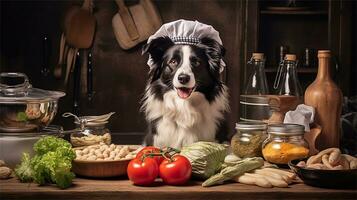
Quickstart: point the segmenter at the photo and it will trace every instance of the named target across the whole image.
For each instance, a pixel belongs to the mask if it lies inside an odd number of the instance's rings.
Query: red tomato
[[[159,167],[159,174],[160,176],[166,184],[173,185],[182,185],[184,184],[190,179],[191,175],[192,169],[191,165],[189,161],[186,157],[179,155],[175,155],[171,158],[172,160],[167,159],[162,162]]]
[[[148,157],[143,160],[136,158],[130,161],[127,168],[127,173],[129,178],[134,184],[139,185],[149,185],[154,182],[159,172],[159,167],[157,163],[153,158]]]
[[[145,147],[137,153],[136,158],[137,158],[141,159],[145,154],[154,153],[161,153],[161,150],[159,148],[152,146],[149,146]],[[156,161],[159,166],[164,159],[162,156],[153,156],[153,157]]]

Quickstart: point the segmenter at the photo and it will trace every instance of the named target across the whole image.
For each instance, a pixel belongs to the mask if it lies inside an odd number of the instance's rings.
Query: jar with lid
[[[71,134],[70,139],[72,146],[77,147],[94,145],[103,143],[106,144],[110,144],[111,142],[111,134],[110,130],[106,127],[108,120],[113,113],[105,114],[107,115],[95,116],[88,116],[78,117],[70,113],[66,113],[62,116],[74,116],[75,118],[76,129]]]
[[[264,141],[262,147],[262,151],[264,159],[271,163],[278,164],[288,164],[288,162],[292,160],[305,158],[308,157],[309,151],[309,147],[307,142],[304,138],[304,126],[296,124],[270,124],[267,130],[268,134],[268,138]]]
[[[236,134],[232,137],[231,144],[232,150],[234,154],[241,158],[253,157],[262,156],[262,144],[264,140],[265,140],[267,136],[266,132],[267,126],[267,124],[262,122],[240,122],[236,124],[236,130],[237,130]]]

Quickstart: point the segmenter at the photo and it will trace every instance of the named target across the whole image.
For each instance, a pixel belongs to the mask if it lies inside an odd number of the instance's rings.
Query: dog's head
[[[194,45],[188,45],[174,44],[170,38],[166,37],[161,37],[151,41],[143,47],[143,54],[148,53],[151,55],[154,65],[150,71],[150,83],[162,94],[170,90],[175,90],[180,98],[185,99],[189,98],[193,92],[200,92],[204,94],[208,100],[212,100],[212,90],[216,90],[221,83],[219,78],[220,68],[220,62],[225,52],[224,47],[214,40],[209,38],[202,38],[198,44]]]

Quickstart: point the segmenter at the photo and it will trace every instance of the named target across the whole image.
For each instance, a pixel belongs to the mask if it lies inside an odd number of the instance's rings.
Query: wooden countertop
[[[130,181],[122,179],[100,180],[95,180],[76,178],[72,187],[64,190],[59,189],[54,186],[39,186],[35,184],[20,183],[14,178],[6,180],[0,180],[0,199],[92,199],[103,199],[108,200],[113,199],[117,200],[121,199],[125,200],[130,199],[167,199],[171,200],[176,199],[202,199],[206,200],[213,199],[217,200],[230,199],[252,199],[256,200],[263,199],[325,199],[357,199],[357,190],[344,190],[324,189],[312,187],[299,183],[290,186],[290,188],[264,188],[236,183],[232,183],[206,188],[201,187],[200,182],[191,181],[188,186],[169,186],[159,183],[155,186],[149,187],[140,187],[132,185]]]

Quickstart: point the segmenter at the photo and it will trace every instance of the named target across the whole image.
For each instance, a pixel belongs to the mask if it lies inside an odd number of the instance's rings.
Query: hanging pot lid
[[[0,103],[14,104],[31,103],[39,103],[51,101],[57,101],[60,97],[66,96],[64,92],[44,90],[36,88],[32,88],[28,78],[25,74],[21,73],[11,73],[7,72],[0,74]],[[3,83],[4,79],[11,79],[15,80],[23,78],[23,83],[13,85],[9,85],[5,83]]]

